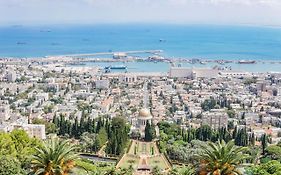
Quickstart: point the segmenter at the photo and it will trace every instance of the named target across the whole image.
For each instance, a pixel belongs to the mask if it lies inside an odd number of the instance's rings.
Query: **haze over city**
[[[58,0],[0,0],[0,25],[27,24],[31,25],[38,24],[86,24],[109,23],[168,23],[191,24],[228,24],[233,25],[237,24],[250,25],[268,25],[281,26],[281,0]]]

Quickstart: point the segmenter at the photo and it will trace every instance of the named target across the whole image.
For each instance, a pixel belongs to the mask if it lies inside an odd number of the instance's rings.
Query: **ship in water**
[[[24,42],[17,42],[17,45],[26,45],[28,43]]]
[[[255,64],[257,62],[253,60],[241,60],[237,62],[240,64]]]
[[[106,66],[105,69],[127,69],[127,66],[123,65],[117,65],[113,66]]]

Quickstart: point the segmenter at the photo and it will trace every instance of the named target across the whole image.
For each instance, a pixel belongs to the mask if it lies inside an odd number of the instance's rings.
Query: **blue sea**
[[[227,26],[205,25],[175,25],[137,24],[107,25],[68,25],[64,26],[60,25],[56,26],[18,26],[0,27],[0,57],[37,57],[55,55],[117,51],[142,50],[147,50],[160,49],[164,51],[163,56],[170,58],[194,58],[217,59],[245,59],[268,60],[281,60],[281,28],[244,26]]]

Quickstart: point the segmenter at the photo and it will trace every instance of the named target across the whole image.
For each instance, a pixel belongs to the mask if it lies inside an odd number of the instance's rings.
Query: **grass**
[[[152,168],[157,166],[158,167],[162,170],[169,168],[165,161],[166,161],[160,154],[156,144],[155,142],[142,142],[132,140],[130,147],[127,154],[124,155],[118,164],[118,168],[128,168],[133,165],[133,169],[136,169],[138,167],[140,160],[140,156],[142,155],[146,155],[147,157],[148,165],[152,167]]]
[[[164,159],[160,156],[154,156],[156,157],[152,157],[148,159],[149,165],[152,167],[156,167],[156,166],[160,168],[162,170],[166,169],[167,168],[168,168],[166,164],[165,165],[165,160],[162,160]]]
[[[153,143],[139,142],[133,141],[130,148],[128,152],[128,154],[135,155],[141,156],[139,155],[144,154],[145,154],[149,156],[155,155],[155,154],[159,154],[158,149],[155,143]],[[154,153],[153,155],[152,153],[153,151]]]
[[[95,163],[88,160],[82,159],[80,160],[75,161],[76,165],[76,168],[75,168],[73,173],[76,175],[82,175],[91,174],[93,172],[105,172],[109,170],[114,167],[114,164],[112,163],[99,163],[97,162]]]
[[[120,164],[120,168],[129,168],[131,164],[133,167],[133,168],[137,168],[138,165],[140,160],[139,157],[129,156],[131,155],[125,155],[121,160]]]

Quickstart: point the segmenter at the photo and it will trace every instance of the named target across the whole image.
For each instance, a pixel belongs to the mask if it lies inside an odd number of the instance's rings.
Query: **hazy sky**
[[[149,23],[153,22],[160,23],[177,23],[188,24],[192,23],[207,24],[245,24],[268,25],[276,25],[281,26],[281,0],[0,0],[0,25],[21,24],[47,24],[70,23],[88,23],[92,24],[101,23],[121,23],[134,22]]]

